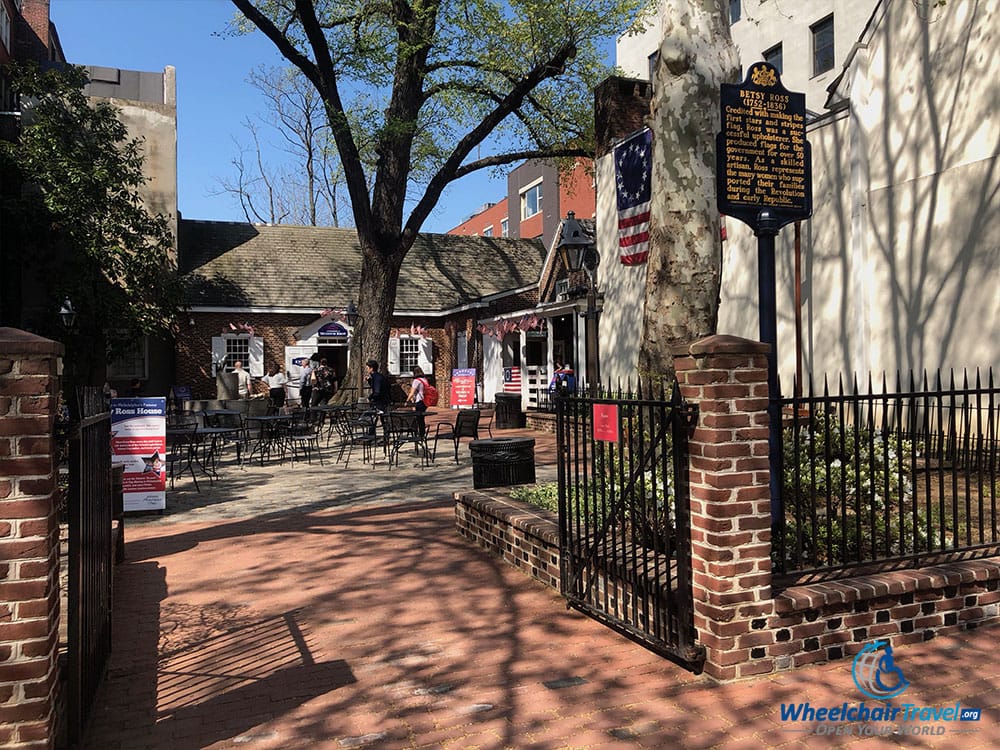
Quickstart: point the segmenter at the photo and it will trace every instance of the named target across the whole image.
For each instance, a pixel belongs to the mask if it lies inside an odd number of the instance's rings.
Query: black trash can
[[[526,416],[521,409],[521,395],[515,394],[496,393],[495,398],[496,405],[495,412],[495,422],[494,426],[500,429],[523,428],[526,424]]]
[[[510,437],[475,440],[470,443],[474,485],[475,489],[522,484],[531,484],[535,483],[534,438]]]

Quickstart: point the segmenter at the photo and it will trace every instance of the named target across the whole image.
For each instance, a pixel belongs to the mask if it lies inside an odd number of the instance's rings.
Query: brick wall
[[[175,340],[176,362],[174,383],[189,385],[196,399],[213,399],[216,395],[216,383],[211,371],[211,339],[230,330],[230,324],[249,324],[264,341],[264,360],[265,372],[273,364],[284,366],[284,346],[297,344],[296,331],[316,320],[317,316],[309,314],[265,313],[241,314],[196,312],[188,315],[183,319]],[[469,366],[483,373],[482,348],[478,334],[474,328],[477,319],[513,311],[531,309],[536,305],[537,293],[534,289],[499,299],[488,308],[479,308],[450,316],[444,319],[420,317],[393,317],[391,327],[407,333],[414,324],[428,329],[427,335],[434,343],[434,373],[442,404],[449,404],[451,370],[457,367],[456,333],[466,331]],[[267,390],[258,380],[253,382],[254,393],[266,394]],[[399,378],[399,385],[405,390],[409,385],[409,378]]]
[[[455,494],[456,528],[459,534],[499,559],[521,569],[540,582],[555,589],[560,590],[560,571],[557,515],[510,498],[501,492],[470,491]]]
[[[619,77],[610,77],[600,83],[595,90],[596,155],[597,159],[609,152],[617,141],[644,126],[649,118],[652,93],[651,82]]]
[[[63,345],[14,329],[0,327],[0,437],[0,748],[44,748],[52,746],[57,728],[58,679],[57,658],[59,616],[57,484],[53,458],[53,435],[59,385],[58,369],[63,352]]]

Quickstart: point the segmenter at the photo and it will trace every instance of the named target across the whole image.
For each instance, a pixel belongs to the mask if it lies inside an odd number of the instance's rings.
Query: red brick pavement
[[[943,736],[874,738],[816,737],[780,720],[779,704],[802,701],[831,706],[860,701],[846,661],[725,685],[711,684],[566,607],[557,594],[477,550],[456,535],[451,502],[426,501],[210,521],[135,526],[128,531],[127,560],[117,574],[113,658],[85,747],[97,750],[216,748],[654,748],[873,747],[1000,748],[1000,659],[991,644],[998,630],[984,630],[895,649],[896,661],[913,685],[893,703],[976,706],[986,712],[968,735],[945,723]]]

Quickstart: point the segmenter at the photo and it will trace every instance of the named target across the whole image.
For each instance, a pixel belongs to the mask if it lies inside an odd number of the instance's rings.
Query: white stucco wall
[[[879,0],[742,0],[742,16],[729,27],[745,72],[753,62],[763,59],[763,53],[781,43],[783,55],[782,83],[790,90],[806,93],[807,109],[822,113],[827,96],[826,89],[838,74]],[[658,0],[655,4],[656,9],[646,22],[646,30],[638,34],[625,33],[619,37],[616,47],[617,63],[627,76],[649,79],[649,56],[657,50],[662,34],[662,7],[672,0]],[[835,56],[833,69],[814,76],[812,72],[812,26],[833,14]]]
[[[972,2],[950,3],[926,23],[910,3],[889,2],[854,59],[839,90],[851,96],[851,108],[808,129],[814,165],[814,214],[802,229],[803,317],[803,359],[805,374],[853,377],[897,371],[987,367],[1000,364],[1000,343],[996,323],[1000,315],[1000,199],[1000,139],[995,104],[1000,98],[995,42],[998,8]],[[745,226],[730,223],[719,330],[756,338],[756,240]],[[778,239],[779,366],[786,384],[795,370],[792,229],[789,225]]]
[[[805,377],[838,379],[897,371],[1000,367],[1000,162],[1000,132],[996,105],[1000,98],[1000,60],[995,52],[1000,21],[1000,4],[954,0],[925,18],[906,0],[884,2],[850,61],[837,93],[850,97],[850,108],[825,117],[807,129],[813,160],[814,217],[802,223],[802,354]],[[634,374],[642,310],[626,301],[642,289],[641,271],[602,262],[601,277],[606,299],[602,327],[602,370],[615,378]],[[728,219],[718,332],[758,339],[756,239],[744,224]],[[790,392],[795,360],[793,225],[788,225],[777,238],[778,356],[784,392]],[[598,163],[598,228],[602,257],[614,257],[613,169],[608,158]],[[779,5],[786,14],[803,5],[810,9],[803,28],[823,16],[821,0],[797,4],[787,0]],[[645,75],[646,54],[632,51],[619,61],[643,61],[630,72]],[[786,46],[784,83],[790,90],[803,90],[789,72],[790,51]],[[860,10],[859,34],[869,17]],[[839,50],[835,75],[844,70]],[[837,31],[838,51],[847,40]]]

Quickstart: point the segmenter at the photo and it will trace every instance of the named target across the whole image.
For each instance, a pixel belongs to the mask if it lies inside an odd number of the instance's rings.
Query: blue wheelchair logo
[[[887,641],[877,640],[873,643],[866,645],[855,657],[852,667],[852,676],[857,687],[864,695],[877,700],[887,700],[903,693],[910,684],[905,678],[899,667],[894,664],[892,648]]]

